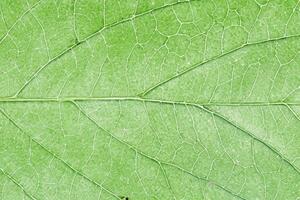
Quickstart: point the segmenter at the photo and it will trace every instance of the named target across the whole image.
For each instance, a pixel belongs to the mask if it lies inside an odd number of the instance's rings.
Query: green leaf
[[[213,199],[300,199],[300,5],[298,0],[283,1],[279,0],[209,0],[47,0],[0,0],[0,199],[7,200],[30,199],[79,199]]]

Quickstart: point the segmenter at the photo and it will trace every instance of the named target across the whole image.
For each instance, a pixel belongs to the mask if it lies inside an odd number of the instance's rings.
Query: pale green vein
[[[31,7],[22,14],[14,23],[8,30],[5,34],[0,40],[0,44],[2,43],[9,34],[14,28],[16,24],[21,21],[23,17],[24,17],[31,12],[34,8],[40,4],[43,0],[40,0],[37,2]]]
[[[296,119],[300,121],[300,118],[299,117],[294,110],[294,108],[293,110],[289,104],[284,104],[291,112],[295,117]]]
[[[108,134],[111,137],[120,143],[120,144],[124,145],[131,150],[150,160],[155,162],[160,168],[164,176],[166,182],[168,186],[170,191],[175,199],[177,198],[175,197],[169,181],[161,162],[155,158],[152,157],[139,150],[135,147],[124,141],[123,141],[116,137],[107,130],[102,127],[91,117],[74,101],[72,101],[72,102],[78,110],[94,124],[101,130]]]
[[[207,60],[199,63],[196,63],[192,65],[186,69],[181,72],[177,73],[177,74],[166,79],[150,87],[140,94],[138,95],[142,97],[144,97],[145,96],[157,88],[171,81],[180,77],[185,74],[194,70],[206,64],[210,63],[228,55],[232,54],[247,47],[253,46],[255,45],[259,45],[271,42],[275,42],[292,38],[299,38],[300,36],[300,34],[295,34],[297,35],[293,35],[275,38],[267,40],[260,41],[251,43],[246,43],[237,48],[231,50],[223,54],[218,55]]]
[[[131,101],[148,102],[166,104],[190,106],[196,107],[201,109],[207,112],[212,113],[222,119],[226,121],[251,137],[264,145],[288,164],[296,171],[300,174],[299,169],[284,156],[278,151],[275,148],[258,138],[254,135],[248,131],[243,128],[232,122],[228,119],[220,114],[219,114],[207,107],[210,106],[216,106],[216,104],[202,104],[188,102],[176,101],[165,100],[157,99],[151,99],[136,97],[104,97],[100,98],[65,98],[61,99],[57,98],[47,99],[18,99],[22,102],[57,102],[66,101],[66,102],[85,101],[91,100],[96,101]],[[261,106],[278,105],[276,106],[283,105],[283,106],[287,105],[287,103],[281,102],[275,102],[271,104],[254,104],[255,105]],[[7,98],[4,102],[18,102],[14,100],[16,99],[11,99]],[[253,104],[245,104],[248,105],[248,106]]]
[[[236,128],[245,133],[252,138],[257,141],[261,143],[269,149],[275,154],[279,156],[282,160],[290,166],[299,174],[300,174],[300,170],[287,158],[277,150],[271,145],[267,143],[261,139],[257,137],[253,134],[244,128],[240,126],[234,122],[217,112],[212,109],[205,106],[201,106],[195,105],[195,106],[200,108],[205,111],[210,113],[218,117]]]
[[[103,131],[120,143],[126,146],[130,149],[134,151],[144,157],[158,164],[160,167],[165,177],[167,184],[168,184],[171,191],[173,193],[172,189],[167,177],[164,169],[162,166],[162,165],[166,165],[172,167],[173,167],[198,179],[199,180],[204,181],[208,183],[210,183],[221,189],[230,194],[241,199],[244,199],[230,190],[220,185],[214,181],[208,179],[203,177],[200,177],[187,170],[183,169],[183,168],[171,163],[165,162],[148,155],[147,154],[128,143],[119,139],[107,130],[105,129],[101,126],[90,116],[74,101],[71,102],[81,111],[82,115],[83,114],[101,130]]]
[[[0,108],[0,113],[2,113],[14,126],[22,132],[26,134],[29,138],[29,139],[35,143],[45,151],[61,162],[68,168],[74,172],[74,173],[79,175],[86,180],[99,187],[111,195],[119,199],[120,199],[117,194],[114,194],[113,192],[106,188],[102,185],[95,181],[90,178],[83,173],[78,170],[65,161],[57,155],[43,145],[39,142],[33,138],[22,129],[2,108]]]
[[[167,102],[171,103],[176,102],[183,104],[196,104],[202,106],[268,106],[289,105],[300,105],[300,101],[278,101],[268,102],[258,101],[254,102],[254,101],[231,102],[202,102],[180,101],[176,101],[160,99],[155,99],[136,96],[116,96],[100,97],[78,96],[70,97],[72,96],[68,97],[47,98],[41,97],[30,98],[10,97],[0,97],[0,102],[57,102],[80,101],[107,101],[130,100],[145,101],[161,103]]]
[[[216,183],[212,182],[210,182],[212,181],[206,178],[200,177],[185,169],[179,166],[172,163],[162,163],[167,165],[170,166],[171,166],[180,170],[185,173],[190,175],[191,176],[192,176],[197,179],[205,181],[208,183],[210,183],[216,185]],[[234,196],[240,199],[245,200],[245,198],[244,198],[239,195],[234,193],[230,190],[229,190],[222,186],[218,184],[217,187],[218,187],[223,190],[227,192],[233,196]]]
[[[72,45],[57,55],[55,56],[42,66],[38,68],[20,88],[13,96],[13,97],[17,97],[28,85],[31,81],[37,77],[39,73],[49,65],[63,56],[75,48],[85,43],[90,39],[98,35],[104,31],[122,24],[131,21],[149,14],[155,12],[174,6],[186,3],[190,3],[192,1],[197,1],[195,0],[188,0],[184,1],[180,1],[162,6],[157,8],[151,9],[147,11],[137,14],[129,18],[124,19],[100,28],[100,29],[83,39],[84,40],[77,41]]]
[[[233,53],[250,46],[262,44],[270,42],[274,42],[287,39],[300,37],[300,34],[296,34],[298,35],[294,35],[282,37],[251,43],[247,43],[239,47],[229,51],[225,53],[214,57],[210,59],[203,62],[197,63],[192,65],[184,71],[180,72],[175,75],[168,78],[152,86],[151,86],[147,89],[139,94],[139,96],[143,97],[150,93],[152,91],[168,82],[180,77],[185,74],[194,70],[204,65],[217,60],[223,57]],[[39,73],[49,65],[60,58],[73,49],[86,41],[94,36],[94,35],[92,35],[88,37],[83,41],[74,44],[65,50],[61,53],[50,60],[44,65],[37,70],[24,84],[16,93],[16,94],[11,97],[13,98],[18,97],[18,96],[28,85],[34,79],[39,75]],[[113,24],[102,29],[95,33],[95,35],[98,34],[103,31],[110,28],[125,22],[132,19],[133,18],[130,18],[114,24]],[[141,14],[141,16],[145,15],[146,14]]]
[[[94,176],[88,171],[75,163],[77,163],[62,155],[59,149],[55,151],[50,145],[35,137],[34,134],[31,134],[30,128],[28,129],[21,124],[18,117],[21,111],[16,114],[10,113],[10,109],[16,109],[18,106],[30,108],[31,103],[36,106],[44,105],[48,108],[47,103],[61,104],[61,103],[70,105],[66,111],[77,113],[77,120],[84,119],[94,131],[93,143],[96,142],[97,136],[108,136],[110,141],[117,142],[116,148],[123,148],[126,152],[135,153],[135,168],[139,180],[133,184],[144,187],[144,194],[141,189],[141,195],[145,195],[145,198],[149,197],[148,186],[152,188],[152,183],[154,183],[155,191],[158,186],[158,190],[161,190],[160,184],[163,184],[166,191],[163,191],[170,195],[170,199],[176,199],[177,197],[175,187],[189,187],[190,185],[181,185],[180,180],[176,180],[174,184],[168,170],[171,170],[176,176],[181,173],[191,178],[195,179],[193,181],[197,182],[195,186],[192,182],[185,184],[192,184],[193,190],[197,184],[210,188],[210,185],[213,185],[212,195],[215,195],[215,192],[220,190],[230,195],[229,198],[245,199],[249,194],[249,198],[253,196],[261,196],[256,198],[266,198],[270,196],[277,197],[277,194],[280,195],[278,198],[297,198],[297,184],[294,183],[296,179],[300,176],[300,167],[296,161],[298,157],[297,145],[294,139],[297,138],[295,131],[300,120],[300,115],[298,115],[297,108],[300,106],[300,101],[295,98],[287,98],[294,94],[298,86],[297,78],[290,77],[291,79],[286,82],[289,77],[283,76],[282,77],[277,76],[280,66],[274,77],[267,81],[272,82],[271,90],[269,90],[269,97],[272,89],[275,89],[275,81],[279,81],[278,91],[287,84],[293,87],[284,98],[264,99],[255,101],[228,101],[220,99],[216,101],[197,100],[193,98],[181,100],[175,97],[173,98],[158,97],[155,94],[163,88],[169,89],[180,85],[176,84],[188,77],[194,72],[202,72],[206,67],[211,66],[214,68],[215,66],[218,72],[217,74],[211,74],[218,76],[208,80],[212,83],[207,86],[208,90],[213,90],[212,96],[214,96],[216,90],[215,81],[218,86],[223,80],[219,79],[219,69],[220,65],[217,65],[229,58],[239,57],[241,53],[250,53],[265,46],[270,48],[276,47],[275,51],[279,44],[281,51],[275,52],[277,58],[279,64],[285,64],[285,60],[296,61],[294,60],[295,56],[292,58],[288,51],[296,54],[297,44],[291,45],[296,48],[296,50],[287,45],[299,41],[300,33],[297,29],[291,29],[293,33],[288,34],[291,25],[298,25],[297,15],[293,15],[297,9],[300,1],[294,6],[294,4],[279,4],[273,2],[272,6],[269,1],[265,5],[255,2],[257,6],[252,1],[250,5],[249,2],[244,2],[241,4],[234,5],[226,1],[224,2],[213,1],[207,4],[200,0],[162,0],[161,4],[145,4],[145,9],[137,11],[141,7],[140,2],[135,2],[134,4],[127,4],[123,8],[119,1],[116,6],[120,8],[120,13],[116,17],[113,12],[115,7],[106,7],[106,0],[91,2],[88,6],[99,3],[103,4],[104,10],[97,14],[101,18],[103,17],[103,22],[97,23],[92,20],[95,18],[91,17],[95,14],[85,16],[84,13],[88,7],[83,7],[82,13],[76,13],[80,8],[76,6],[76,0],[68,0],[67,6],[68,10],[63,10],[67,12],[60,20],[60,22],[66,22],[68,27],[65,28],[71,28],[68,43],[61,45],[61,49],[50,57],[48,48],[48,58],[27,70],[25,69],[26,73],[20,74],[19,78],[21,79],[12,85],[17,86],[12,88],[3,88],[4,95],[0,94],[0,115],[3,115],[4,121],[11,124],[12,131],[17,131],[17,137],[29,138],[40,151],[51,157],[51,159],[57,160],[58,163],[74,175],[69,195],[72,193],[73,185],[76,184],[75,177],[81,177],[86,184],[89,183],[101,192],[98,197],[100,199],[103,190],[110,198],[124,199],[129,197],[119,195],[126,195],[127,192],[138,196],[140,194],[130,188],[129,191],[123,191],[125,194],[119,194],[120,188],[112,187],[114,184],[124,177],[112,177],[111,183],[101,183],[103,177]],[[213,24],[219,24],[221,25],[213,26],[211,37],[217,37],[218,40],[207,41],[208,37],[205,38],[204,44],[201,42],[198,45],[204,45],[204,55],[207,51],[214,51],[216,54],[207,56],[204,59],[199,58],[190,63],[181,66],[180,70],[177,65],[177,69],[166,69],[169,70],[167,74],[161,74],[160,78],[148,84],[144,81],[144,86],[135,85],[137,91],[134,94],[124,94],[124,96],[78,96],[75,91],[80,92],[80,89],[86,90],[90,83],[89,81],[82,85],[81,83],[86,78],[87,75],[95,76],[96,74],[90,73],[87,71],[78,78],[74,76],[74,81],[79,81],[78,84],[72,85],[69,89],[75,89],[74,92],[70,91],[71,96],[57,95],[57,96],[49,95],[49,97],[42,97],[43,95],[30,94],[31,88],[37,81],[48,82],[47,77],[45,80],[40,80],[44,74],[50,69],[50,72],[57,63],[70,56],[70,53],[79,50],[91,41],[98,41],[99,37],[113,30],[121,30],[123,26],[129,25],[139,18],[143,20],[147,17],[154,17],[156,22],[156,29],[162,25],[169,30],[168,27],[176,29],[179,21],[180,25],[177,31],[178,34],[181,27],[186,20],[189,21],[190,17],[193,17],[192,23],[185,27],[188,28],[185,31],[193,33],[195,27],[196,32],[199,32],[198,26],[203,26],[203,28],[209,25],[211,19]],[[158,155],[162,149],[162,141],[158,138],[159,150],[156,155],[152,151],[148,151],[142,146],[143,137],[139,144],[118,137],[110,127],[107,127],[102,121],[98,121],[97,117],[91,114],[85,106],[85,103],[95,103],[99,108],[108,104],[116,104],[116,113],[112,114],[114,119],[116,117],[120,127],[123,123],[122,119],[124,117],[124,123],[126,123],[126,113],[129,112],[134,115],[130,115],[130,117],[136,116],[130,111],[132,107],[129,104],[133,106],[135,112],[145,111],[148,115],[143,115],[140,120],[142,120],[148,117],[149,123],[155,119],[152,119],[152,113],[148,113],[147,105],[152,106],[156,110],[157,107],[164,115],[157,116],[160,117],[160,121],[170,116],[176,119],[163,123],[163,129],[169,130],[169,126],[176,125],[175,128],[180,135],[181,130],[188,135],[188,130],[193,132],[194,129],[197,139],[200,133],[198,135],[197,130],[199,129],[207,131],[206,128],[209,128],[209,131],[217,131],[217,135],[209,138],[210,142],[216,139],[222,144],[215,146],[213,143],[213,148],[219,153],[220,151],[222,156],[229,156],[234,165],[231,165],[231,163],[223,165],[221,163],[222,169],[231,170],[224,174],[222,171],[215,170],[215,159],[210,159],[210,154],[204,146],[204,149],[208,152],[208,158],[212,163],[207,163],[204,159],[204,167],[210,170],[206,176],[193,170],[199,160],[200,161],[202,153],[204,150],[199,153],[191,169],[175,159],[177,148],[172,161]],[[34,14],[41,11],[46,14],[49,11],[49,15],[52,9],[48,10],[47,6],[54,6],[59,9],[60,5],[55,5],[51,1],[37,0],[31,3],[26,1],[24,5],[21,5],[20,9],[15,10],[9,10],[14,15],[12,21],[8,25],[6,21],[6,17],[2,11],[6,7],[0,6],[0,20],[2,15],[3,24],[0,25],[4,27],[3,34],[0,35],[0,47],[6,44],[10,38],[16,34],[21,38],[22,34],[19,26],[22,24],[27,28],[27,22],[35,26],[41,26],[41,29],[44,30],[39,20]],[[218,128],[221,130],[221,127],[217,127],[216,121],[225,126],[228,125],[228,128],[233,128],[235,136],[251,141],[251,152],[239,152],[253,157],[252,164],[251,159],[245,162],[248,164],[250,162],[249,171],[241,171],[235,169],[236,164],[224,148],[225,137],[224,140],[220,137]],[[38,198],[43,198],[43,195],[31,189],[23,179],[3,166],[0,166],[0,172],[8,183],[14,186],[15,189],[22,197],[37,200],[36,195]],[[242,86],[243,88],[236,86],[232,80],[237,80],[234,67],[231,69],[231,79],[224,81],[224,88],[230,87],[230,94],[235,87],[241,89],[251,87],[250,94],[258,80],[258,75],[260,70],[256,70],[256,66],[253,70],[243,74],[238,73],[238,75],[243,75]],[[256,121],[260,118],[253,121],[261,123],[262,127],[254,126],[254,123],[247,124],[247,120],[242,122],[230,116],[230,113],[223,112],[223,108],[229,109],[242,109],[243,112],[245,108],[250,112],[237,114],[256,115],[256,111],[262,115],[262,121]],[[151,171],[156,173],[156,176],[159,176],[160,180],[163,182],[158,185],[155,183],[155,180],[151,180],[150,186],[149,183],[144,182],[144,177],[139,175],[139,159],[145,159],[149,161],[150,166],[155,167],[155,170]],[[181,55],[189,54],[188,51],[184,51],[185,42],[188,44],[188,41],[185,38],[174,38],[175,43],[170,42],[165,51],[168,53],[167,59],[174,54],[178,55],[184,63],[184,56]],[[267,161],[273,158],[275,162],[273,164],[280,168],[277,172],[266,166],[267,173],[274,173],[274,177],[260,171],[255,159],[257,159],[255,154],[255,143],[260,145],[257,149],[258,152],[266,152],[259,155],[261,160]],[[156,14],[169,14],[163,12],[170,8],[177,19],[177,22],[172,27],[173,23],[170,24],[162,23],[155,18]],[[92,24],[85,24],[85,26],[93,25],[96,26],[95,29],[91,30],[87,34],[79,38],[77,23],[87,22]],[[201,113],[208,117],[209,123],[214,123],[216,130],[211,127],[203,127],[197,123],[198,120],[203,121]],[[67,123],[68,127],[64,127],[62,120],[64,118],[61,107],[59,108],[61,130],[67,128],[69,132],[73,128],[68,125],[71,125],[69,122]],[[242,39],[243,42],[240,42],[236,47],[228,48],[225,52],[224,49],[224,39],[228,36],[229,47]],[[39,36],[44,36],[39,39],[43,39],[32,45],[41,45],[42,48],[48,47],[45,34]],[[155,128],[151,124],[148,124],[148,122],[140,124],[143,129],[155,133]],[[262,34],[268,35],[260,39],[249,40],[250,33],[247,27],[250,25],[250,31],[253,29],[253,34],[256,34],[254,38],[258,38]],[[104,85],[111,81],[114,82],[117,74],[111,76],[114,72],[112,68],[109,72],[110,79],[104,80]],[[182,119],[179,116],[177,120],[177,107],[179,110],[181,108],[190,113],[185,113],[190,115],[184,115]],[[27,56],[26,50],[19,61],[22,62],[31,62],[27,59],[32,59],[32,55]],[[287,175],[295,179],[289,179],[287,183],[282,184],[283,172],[287,172]],[[158,57],[153,57],[154,60],[160,63],[160,59],[164,59],[163,62],[167,63],[164,54],[159,55]],[[37,23],[32,24],[28,21],[31,14],[35,18]],[[238,26],[234,24],[239,24],[239,27],[229,31],[227,36],[225,31],[232,26]],[[265,85],[265,82],[259,83],[263,91],[258,91],[260,96],[267,85]],[[138,71],[132,69],[136,77],[144,70],[139,68]],[[277,10],[285,14],[277,19],[275,15]],[[176,42],[184,42],[182,48],[180,45],[178,49],[175,48]],[[280,134],[281,129],[285,128],[288,122],[289,128],[284,131],[285,135]],[[244,32],[239,32],[240,28],[249,34],[247,35],[248,39],[244,40]],[[165,108],[173,108],[174,113],[164,112]],[[275,113],[284,117],[285,123],[276,117]],[[88,164],[89,159],[93,159],[94,147],[97,147],[93,145],[93,152],[91,153],[86,163]],[[106,24],[106,17],[111,16],[113,20]],[[282,29],[282,25],[285,25],[284,34],[277,34]],[[194,43],[190,41],[189,48],[194,51]],[[104,53],[116,53],[114,57],[119,53],[118,51],[110,51],[110,49]],[[185,149],[179,154],[185,156],[189,149]],[[218,47],[220,38],[221,52],[215,52]],[[193,12],[197,13],[197,16],[201,22],[198,24]],[[116,81],[111,92],[113,93],[114,87],[119,85],[121,82]],[[122,47],[121,56],[123,60],[123,50],[126,51],[126,43],[123,49]],[[276,18],[275,21],[270,20],[269,16],[274,15]],[[164,150],[170,151],[173,148],[172,144]],[[210,176],[212,172],[217,173],[217,178]],[[177,16],[177,8],[184,8]],[[6,77],[9,81],[14,74],[10,74]],[[226,72],[226,77],[230,77],[230,69]],[[207,44],[211,42],[212,48],[207,49]],[[141,31],[147,31],[147,27],[142,26]],[[264,138],[257,131],[263,134],[267,134],[268,137]],[[281,142],[288,140],[288,144],[292,144],[290,148],[287,144]],[[272,76],[272,70],[266,71],[267,74]],[[112,168],[109,170],[113,171],[122,166],[118,164],[116,169]],[[277,58],[277,54],[284,57],[283,60]],[[169,135],[169,139],[181,141]],[[170,19],[170,23],[174,16],[164,16]],[[194,8],[180,7],[180,5],[190,6]],[[134,121],[130,125],[129,130],[132,129],[130,127],[135,126]],[[225,178],[230,181],[230,185],[227,184],[226,180],[221,179]],[[188,124],[185,124],[183,128],[180,123],[185,123],[185,119]],[[123,103],[127,105],[123,113]],[[113,43],[121,42],[114,38]],[[283,24],[277,26],[276,22],[282,22]],[[34,118],[41,117],[32,113]],[[193,2],[198,5],[195,7],[190,3]],[[82,18],[76,18],[78,14],[82,15]],[[145,110],[141,109],[141,104],[145,106]],[[148,35],[141,40],[148,40]],[[287,69],[283,74],[291,72]],[[139,40],[139,35],[136,35],[136,40]],[[84,54],[83,56],[88,59],[89,56]],[[131,81],[138,81],[140,83],[139,78]],[[250,79],[243,79],[249,75]],[[256,75],[254,84],[252,79]],[[53,84],[58,77],[54,77]],[[282,167],[288,171],[281,171]],[[124,189],[131,185],[124,185]],[[199,117],[194,119],[193,114]],[[292,134],[292,140],[290,139],[289,134]],[[149,64],[148,60],[142,62]],[[247,59],[242,65],[248,63]],[[33,92],[38,92],[35,87]],[[191,113],[190,108],[196,113]],[[198,152],[198,149],[194,149],[195,153]],[[7,15],[7,19],[10,18],[10,14]],[[284,46],[281,46],[281,41],[284,43]],[[98,82],[94,83],[94,89]],[[190,83],[195,86],[196,82]],[[264,129],[271,128],[273,131]],[[15,158],[12,157],[10,161],[13,161]],[[269,110],[271,113],[271,119],[269,115]],[[200,195],[202,188],[198,191]],[[12,6],[5,3],[5,6]],[[296,72],[295,69],[292,69],[292,72]],[[115,109],[108,112],[115,112]],[[122,129],[115,127],[122,132]],[[153,198],[160,198],[153,195]],[[164,70],[163,65],[160,70]],[[37,111],[39,114],[43,110]],[[235,177],[235,172],[239,174]],[[105,9],[110,8],[108,12]],[[45,40],[45,46],[42,40]],[[270,62],[266,60],[263,63]],[[93,65],[98,63],[89,63]],[[114,126],[114,123],[108,125]],[[10,133],[10,130],[7,130],[7,133]],[[167,155],[173,152],[167,152]],[[9,63],[14,61],[3,62]],[[95,61],[99,59],[95,57]],[[256,13],[255,21],[253,22]],[[136,53],[141,53],[139,50]],[[252,63],[252,58],[249,57]],[[278,78],[284,79],[281,81]],[[128,126],[125,132],[128,131]],[[168,138],[168,135],[163,136]],[[215,149],[218,146],[220,149]],[[226,158],[226,163],[229,161]],[[131,183],[131,180],[126,183]],[[186,198],[185,193],[183,198]],[[48,121],[46,120],[44,126]],[[272,134],[276,135],[274,138]],[[229,142],[231,139],[227,138]],[[182,160],[184,163],[186,159]],[[222,34],[221,38],[218,37]],[[185,13],[190,11],[191,13]],[[133,27],[134,29],[139,27]],[[32,46],[28,46],[30,49]],[[138,59],[139,55],[136,55]],[[252,56],[255,61],[255,57]],[[133,60],[138,62],[139,60]],[[138,106],[135,110],[135,106]],[[222,108],[220,111],[218,108]],[[224,133],[226,135],[226,129]],[[221,159],[221,162],[225,161]],[[193,146],[192,144],[186,143]],[[227,4],[227,9],[225,3]],[[244,183],[242,180],[244,178]]]
[[[0,167],[0,171],[11,181],[19,188],[23,191],[25,195],[31,199],[36,200],[38,199],[36,198],[25,190],[23,186],[11,175],[2,169]]]
[[[135,19],[143,16],[169,7],[174,6],[185,3],[188,3],[196,0],[189,0],[185,1],[180,1],[175,3],[169,4],[156,8],[152,9],[117,22],[104,26],[94,33],[88,36],[84,40],[78,41],[74,44],[69,47],[56,56],[51,59],[46,63],[42,66],[37,69],[30,77],[20,88],[12,97],[16,97],[27,87],[29,83],[39,75],[39,73],[49,65],[63,56],[75,48],[86,42],[90,39],[96,36],[104,31],[124,23],[131,21]],[[231,50],[225,53],[211,58],[211,59],[198,63],[193,64],[188,68],[183,71],[176,74],[152,86],[147,89],[138,95],[142,97],[145,96],[152,91],[168,82],[177,78],[201,66],[214,61],[225,56],[233,53],[250,46],[262,44],[270,42],[274,42],[291,38],[296,38],[300,37],[300,33],[295,35],[286,36],[250,43],[246,43],[237,48]]]

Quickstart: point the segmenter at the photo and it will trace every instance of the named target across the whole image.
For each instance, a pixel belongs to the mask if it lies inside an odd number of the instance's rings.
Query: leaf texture
[[[0,199],[6,200],[79,199],[200,199],[296,199],[300,198],[300,29],[300,2],[296,0],[283,1],[277,0],[125,0],[1,0],[0,5]]]

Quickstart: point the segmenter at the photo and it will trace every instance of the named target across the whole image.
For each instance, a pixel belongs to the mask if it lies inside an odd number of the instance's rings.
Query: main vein
[[[227,102],[210,102],[206,101],[202,102],[182,101],[178,101],[161,99],[148,98],[136,96],[115,96],[99,97],[95,97],[83,96],[73,97],[69,96],[69,97],[49,97],[44,98],[40,97],[28,98],[4,97],[0,97],[0,102],[60,102],[71,101],[69,102],[76,101],[138,101],[159,103],[180,104],[192,104],[200,106],[268,106],[291,105],[300,105],[300,101],[272,101],[268,102],[260,101],[255,101]]]

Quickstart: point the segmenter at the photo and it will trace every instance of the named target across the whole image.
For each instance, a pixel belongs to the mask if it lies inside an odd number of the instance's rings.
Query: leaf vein
[[[245,199],[232,192],[231,190],[227,189],[224,187],[215,182],[203,177],[200,177],[174,164],[159,160],[151,156],[150,156],[128,143],[123,141],[116,137],[111,133],[107,130],[102,127],[91,117],[74,101],[72,101],[77,108],[92,122],[100,129],[107,133],[108,134],[117,141],[126,146],[130,149],[134,151],[144,157],[158,164],[162,170],[163,173],[166,178],[167,183],[169,186],[172,193],[171,187],[167,177],[166,176],[164,168],[161,166],[164,165],[176,168],[176,169],[181,171],[198,179],[199,180],[211,183],[217,187],[232,195],[241,199]]]
[[[18,129],[22,132],[26,134],[28,138],[38,145],[40,147],[45,151],[61,162],[68,168],[72,170],[74,172],[82,177],[86,180],[106,191],[106,192],[119,199],[120,199],[117,194],[115,194],[101,184],[93,180],[86,175],[75,168],[61,158],[43,145],[39,142],[33,138],[26,132],[13,120],[11,116],[10,116],[1,108],[0,107],[0,112]]]
[[[213,57],[210,59],[203,61],[199,63],[196,63],[192,65],[188,68],[180,72],[175,75],[168,78],[150,87],[141,93],[140,92],[139,96],[143,97],[145,96],[157,88],[165,84],[182,76],[183,75],[188,73],[206,64],[210,63],[228,55],[232,54],[238,51],[251,46],[263,44],[273,42],[277,42],[277,41],[289,39],[294,38],[299,38],[300,36],[300,34],[297,34],[293,35],[275,38],[267,40],[260,41],[251,43],[246,43],[237,48],[231,50],[223,54],[218,55]]]
[[[62,51],[62,52],[55,56],[42,66],[38,68],[20,88],[13,96],[13,97],[17,97],[32,81],[34,79],[38,76],[39,73],[49,65],[63,56],[75,48],[86,42],[90,39],[96,36],[104,31],[122,24],[144,16],[148,14],[162,10],[166,8],[178,5],[185,3],[188,3],[192,1],[198,1],[196,0],[186,0],[184,1],[180,1],[162,6],[157,8],[151,9],[133,16],[113,23],[106,26],[101,27],[100,29],[83,39],[84,40],[77,41],[72,45],[71,45],[66,49]]]
[[[18,187],[23,191],[25,195],[31,199],[36,200],[38,199],[36,198],[24,189],[24,188],[17,180],[16,181],[14,177],[5,171],[3,170],[5,169],[0,168],[0,171],[10,180]]]

